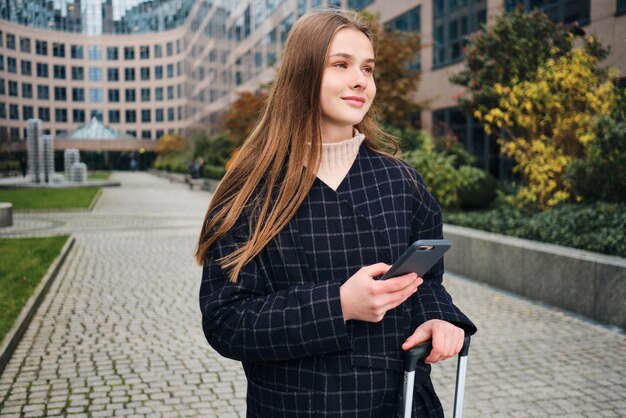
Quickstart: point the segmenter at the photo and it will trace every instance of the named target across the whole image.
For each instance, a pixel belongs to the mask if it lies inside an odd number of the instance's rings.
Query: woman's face
[[[373,73],[375,64],[373,47],[369,39],[361,32],[352,28],[345,28],[338,31],[331,42],[322,80],[320,96],[322,115],[322,134],[324,142],[334,142],[352,137],[352,127],[361,122],[370,108],[376,93],[376,88],[373,77]]]

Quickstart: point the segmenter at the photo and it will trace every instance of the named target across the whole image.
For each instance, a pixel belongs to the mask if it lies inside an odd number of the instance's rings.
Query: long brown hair
[[[316,177],[322,153],[320,90],[329,47],[335,34],[343,28],[354,28],[367,36],[376,52],[376,38],[374,30],[356,13],[337,10],[323,10],[304,15],[294,25],[288,38],[277,75],[258,123],[245,141],[236,159],[216,190],[207,210],[195,255],[198,263],[202,264],[210,247],[233,228],[246,208],[249,241],[220,260],[222,268],[228,270],[230,282],[235,283],[242,268],[264,248],[290,221],[308,193]],[[397,141],[381,129],[370,111],[355,128],[365,134],[364,145],[373,150],[391,156],[397,153],[399,149]]]

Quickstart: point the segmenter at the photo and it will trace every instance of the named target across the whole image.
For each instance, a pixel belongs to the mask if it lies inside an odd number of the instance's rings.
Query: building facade
[[[236,97],[236,92],[255,90],[272,79],[289,31],[296,19],[311,9],[323,7],[363,9],[380,14],[381,20],[394,29],[419,32],[422,38],[417,64],[422,72],[416,99],[429,105],[421,114],[421,126],[438,133],[452,130],[478,159],[478,164],[497,174],[500,167],[494,141],[487,141],[481,127],[458,109],[456,98],[463,89],[448,82],[449,77],[461,70],[463,36],[476,30],[491,18],[521,3],[528,9],[541,7],[555,22],[576,23],[611,47],[611,55],[605,62],[626,75],[626,0],[344,0],[121,0],[115,4],[110,0],[67,0],[56,10],[52,1],[1,0],[0,6],[0,138],[21,141],[25,138],[26,121],[33,117],[43,119],[45,132],[57,135],[77,128],[94,117],[109,126],[138,138],[156,140],[164,133],[194,129],[216,129],[221,114]]]

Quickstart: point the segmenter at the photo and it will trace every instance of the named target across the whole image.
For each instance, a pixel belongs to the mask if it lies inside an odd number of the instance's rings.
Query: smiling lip
[[[365,103],[365,99],[361,97],[355,96],[349,96],[347,97],[342,97],[342,99],[346,101],[350,104],[358,107],[362,107]]]

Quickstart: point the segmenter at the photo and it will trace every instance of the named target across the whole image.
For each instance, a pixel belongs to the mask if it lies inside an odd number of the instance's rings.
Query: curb
[[[100,187],[98,191],[92,200],[88,208],[87,207],[87,211],[91,212],[94,208],[100,199],[103,193],[103,189],[101,188]]]
[[[5,336],[0,347],[0,377],[22,338],[36,311],[41,304],[43,300],[75,242],[74,236],[70,235],[59,255],[53,262],[37,287],[22,309],[13,326]]]

